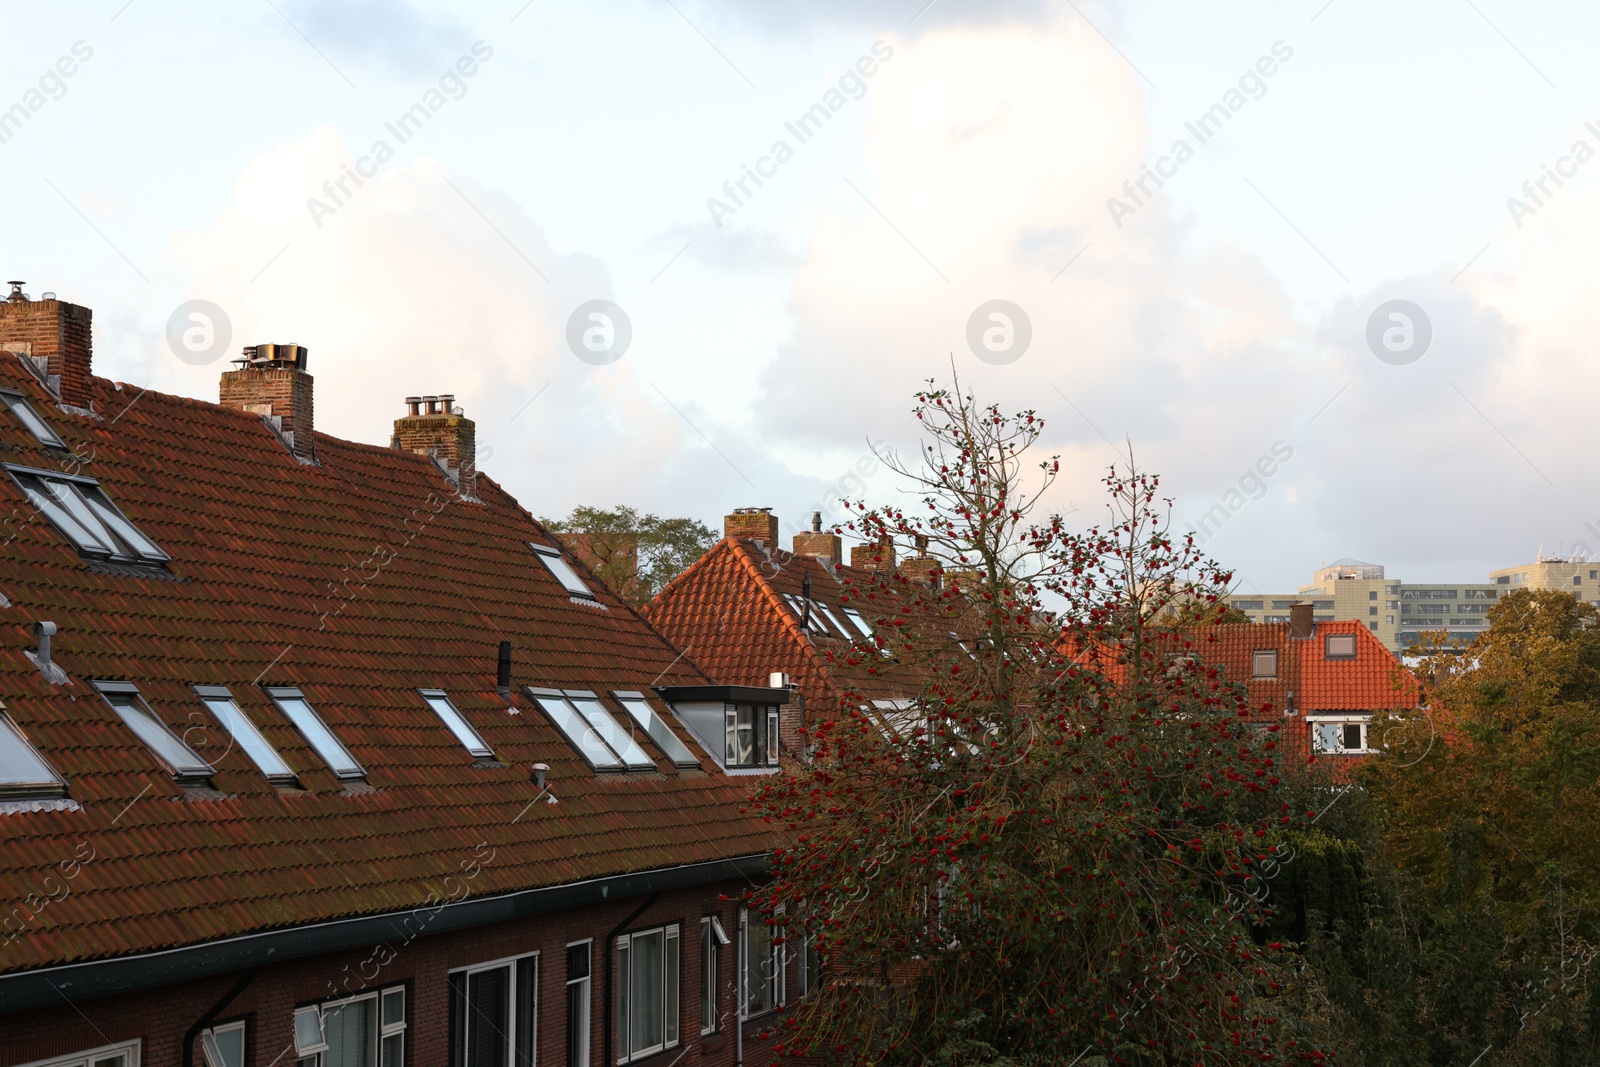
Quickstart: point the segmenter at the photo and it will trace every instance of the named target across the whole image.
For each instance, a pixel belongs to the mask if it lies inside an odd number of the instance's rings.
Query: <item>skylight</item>
[[[493,759],[493,753],[475,729],[454,706],[443,690],[419,690],[422,697],[463,745],[471,755],[483,759]]]
[[[805,622],[809,631],[820,634],[828,635],[829,631],[821,613],[817,609],[821,606],[815,601],[811,601],[811,610],[808,615],[804,598],[797,595],[786,593],[781,595],[799,619]]]
[[[311,707],[297,688],[269,687],[267,691],[269,695],[339,779],[360,779],[365,777],[365,771]]]
[[[7,465],[6,469],[31,502],[84,556],[121,562],[162,564],[171,558],[123,516],[94,479]]]
[[[0,713],[0,797],[61,796],[65,794],[65,784],[36,750],[7,715]]]
[[[294,772],[263,737],[255,725],[239,708],[227,688],[218,686],[194,686],[195,692],[228,733],[240,746],[267,779],[275,784],[291,784],[297,780]]]
[[[0,389],[0,400],[34,437],[46,446],[66,450],[66,445],[50,426],[33,409],[21,393]]]
[[[842,609],[846,617],[863,638],[873,638],[873,631],[860,612],[856,609],[847,607]]]
[[[596,599],[595,594],[557,549],[530,543],[529,546],[539,557],[549,571],[562,585],[569,594],[586,599]]]
[[[558,691],[528,687],[528,692],[572,745],[597,769],[653,769],[656,765],[590,691]]]
[[[673,763],[683,767],[699,767],[699,761],[640,692],[614,691],[613,697]]]
[[[93,685],[107,702],[181,785],[209,785],[215,769],[195,752],[152,711],[132,684],[121,682],[93,681]]]

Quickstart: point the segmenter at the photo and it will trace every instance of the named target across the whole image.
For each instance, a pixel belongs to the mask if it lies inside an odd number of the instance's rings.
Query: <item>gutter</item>
[[[468,899],[358,917],[302,925],[134,955],[41,968],[0,975],[0,1013],[101,996],[151,989],[189,980],[387,942],[403,944],[424,933],[435,934],[553,913],[605,902],[724,881],[765,875],[769,869],[769,853],[756,854]]]

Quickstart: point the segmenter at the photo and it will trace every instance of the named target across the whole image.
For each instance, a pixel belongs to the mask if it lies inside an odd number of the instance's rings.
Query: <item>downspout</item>
[[[183,1042],[182,1067],[193,1067],[193,1051],[195,1040],[203,1030],[209,1027],[229,1004],[248,986],[257,973],[253,967],[199,1019],[186,1032]]]
[[[605,1058],[601,1063],[609,1066],[615,1062],[611,1057],[611,1037],[616,1031],[611,1023],[611,990],[615,989],[611,981],[611,971],[616,965],[616,952],[612,951],[617,936],[657,900],[661,893],[651,893],[642,904],[635,908],[633,913],[619,923],[613,931],[605,936],[605,990],[602,994],[605,999]]]

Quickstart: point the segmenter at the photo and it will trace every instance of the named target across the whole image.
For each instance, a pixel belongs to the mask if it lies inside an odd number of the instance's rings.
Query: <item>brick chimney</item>
[[[859,545],[851,547],[850,564],[853,568],[878,571],[884,573],[892,573],[895,569],[895,559],[896,551],[892,540],[888,535],[884,535],[877,544]]]
[[[811,531],[798,533],[793,538],[793,555],[835,562],[841,561],[843,552],[840,536],[823,532],[820,512],[813,512]]]
[[[394,422],[394,444],[397,449],[432,457],[456,485],[461,496],[475,499],[475,425],[454,402],[453,394],[407,397],[408,414]]]
[[[927,536],[915,535],[917,555],[901,562],[898,569],[900,575],[910,581],[937,586],[933,573],[939,566],[938,561],[927,554]]]
[[[307,349],[297,344],[257,344],[244,348],[242,356],[232,361],[238,369],[222,373],[219,390],[220,405],[259,415],[273,428],[297,459],[309,463],[315,462],[313,379],[306,371]]]
[[[763,540],[768,547],[777,547],[779,539],[779,518],[771,513],[771,507],[747,507],[736,509],[724,518],[724,535],[729,538]]]
[[[60,301],[47,292],[41,300],[30,300],[22,291],[23,281],[11,281],[9,297],[0,302],[0,349],[31,358],[28,364],[67,405],[80,408],[89,407],[92,355],[92,312],[89,308]]]
[[[1306,602],[1294,602],[1290,608],[1289,631],[1291,638],[1305,639],[1313,636],[1314,629],[1313,604]]]

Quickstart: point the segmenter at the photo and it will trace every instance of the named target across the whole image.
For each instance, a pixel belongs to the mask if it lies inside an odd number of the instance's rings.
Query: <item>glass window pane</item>
[[[212,767],[192,750],[163,723],[159,721],[136,694],[121,692],[112,692],[102,694],[127,725],[153,753],[177,775],[211,776],[214,772]]]
[[[0,714],[0,792],[7,793],[60,793],[63,789],[63,783],[46,762],[26,740],[18,729],[4,716]]]
[[[82,552],[90,554],[109,555],[113,553],[113,547],[98,538],[78,522],[46,487],[35,478],[22,478],[21,483],[31,503],[65,536]]]
[[[635,934],[632,938],[632,964],[629,1003],[630,1056],[664,1046],[664,932],[659,930],[644,934]]]
[[[244,1044],[245,1032],[243,1022],[213,1030],[210,1034],[214,1049],[220,1061],[217,1067],[244,1067]]]
[[[734,762],[739,766],[752,766],[756,763],[755,746],[755,709],[748,705],[740,705],[737,709],[735,748],[736,756]]]
[[[405,1023],[405,992],[404,988],[385,990],[382,996],[382,1024],[386,1028]]]
[[[743,978],[745,994],[745,1013],[747,1017],[770,1010],[774,1006],[773,987],[771,932],[769,927],[755,915],[747,913],[744,924],[745,948],[745,972]]]
[[[62,448],[66,447],[62,440],[55,432],[33,409],[30,403],[20,393],[0,392],[0,400],[4,401],[18,421],[34,436],[42,443],[53,447]]]
[[[333,772],[340,777],[363,777],[365,772],[339,740],[301,696],[269,691],[275,702],[302,734]]]
[[[515,977],[516,1027],[513,1067],[534,1067],[537,1055],[538,956],[532,956],[517,960]]]
[[[297,1053],[305,1053],[322,1047],[324,1040],[321,1015],[319,1009],[315,1007],[298,1008],[294,1015],[294,1036]]]
[[[213,697],[203,697],[202,701],[230,735],[240,746],[263,774],[270,779],[294,779],[294,773],[258,731],[255,725],[237,706],[231,698]]]
[[[611,768],[621,766],[621,762],[605,743],[601,735],[573,710],[563,696],[534,693],[534,698],[549,718],[576,749],[596,768]]]
[[[510,1040],[510,966],[469,974],[467,984],[466,1067],[508,1067]]]
[[[715,1030],[718,1021],[717,942],[711,921],[707,919],[701,919],[701,945],[702,979],[700,991],[701,1005],[701,1032],[707,1033]]]
[[[865,638],[870,638],[874,635],[872,629],[859,610],[852,608],[843,608],[846,617],[861,635]]]
[[[602,705],[594,697],[569,694],[569,701],[584,719],[600,736],[611,750],[617,753],[628,766],[640,768],[655,768],[652,760]]]
[[[482,758],[492,757],[492,752],[477,732],[455,707],[443,693],[423,693],[425,700],[468,751],[472,755]]]
[[[569,594],[594,600],[594,594],[563,556],[551,550],[535,547],[535,551],[548,570],[562,585]]]
[[[631,937],[625,936],[618,940],[615,951],[617,966],[617,1043],[621,1059],[629,1058],[630,1036],[632,1025],[631,1007],[633,996]]]
[[[382,1053],[380,1067],[404,1067],[404,1033],[396,1033],[384,1038],[382,1042]]]
[[[664,720],[642,696],[620,694],[615,694],[620,704],[661,750],[676,764],[698,766],[698,760]]]
[[[664,1043],[669,1046],[677,1043],[679,1036],[679,985],[680,941],[678,927],[667,927],[663,968],[663,979],[665,988],[664,1005]]]
[[[123,516],[98,487],[74,484],[74,487],[94,511],[97,517],[129,546],[135,554],[146,560],[154,562],[166,561],[170,557]]]
[[[68,510],[80,526],[87,530],[96,541],[105,545],[118,555],[128,555],[115,536],[95,511],[91,509],[73,483],[44,479],[47,488],[61,505]]]
[[[376,999],[370,998],[325,1007],[323,1023],[328,1047],[323,1054],[323,1067],[373,1067],[377,1048]]]
[[[1339,724],[1323,723],[1316,723],[1314,727],[1313,737],[1316,750],[1321,752],[1334,753],[1340,750],[1339,739]]]

